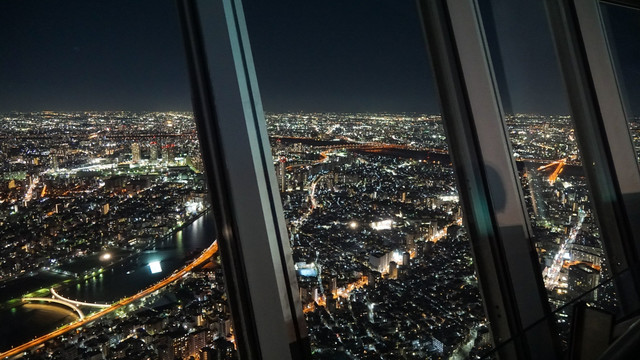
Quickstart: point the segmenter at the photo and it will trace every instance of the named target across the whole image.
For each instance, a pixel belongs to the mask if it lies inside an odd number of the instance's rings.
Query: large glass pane
[[[625,107],[629,127],[637,156],[640,152],[640,67],[638,61],[640,50],[640,10],[606,3],[602,3],[601,8],[606,28],[606,34],[613,57],[617,77]]]
[[[559,71],[542,1],[481,1],[481,11],[505,112],[514,157],[517,163],[539,258],[545,287],[553,310],[579,297],[590,304],[612,312],[616,309],[615,295],[612,284],[608,282],[588,296],[581,297],[610,276],[596,219],[593,212],[579,152],[574,133],[573,119],[569,116],[569,108]],[[557,312],[559,329],[565,346],[570,329],[569,310]]]
[[[234,358],[233,334],[215,240],[215,228],[210,211],[201,158],[191,107],[180,31],[174,1],[27,1],[0,2],[0,63],[0,239],[0,359],[18,352],[27,354],[22,359],[96,359],[101,358],[155,359]]]
[[[319,359],[376,359],[475,358],[490,345],[490,338],[478,289],[469,244],[463,229],[457,191],[446,143],[415,5],[412,1],[326,1],[321,3],[261,3],[247,1],[245,10],[274,159],[314,358]]]

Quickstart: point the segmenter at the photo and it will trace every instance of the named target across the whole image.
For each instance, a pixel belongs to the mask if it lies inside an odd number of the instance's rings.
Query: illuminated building
[[[280,188],[280,192],[284,193],[287,189],[286,174],[286,161],[287,161],[285,157],[281,157],[278,164],[278,172],[279,176],[278,177]]]
[[[207,336],[207,330],[200,330],[189,334],[188,345],[188,356],[197,356],[200,350],[210,343],[213,337]]]
[[[135,163],[139,162],[141,159],[141,157],[140,144],[136,142],[131,145],[132,161]]]
[[[449,153],[457,175],[465,227],[474,251],[474,259],[494,342],[501,345],[494,355],[504,359],[561,358],[553,316],[543,284],[538,261],[532,241],[532,231],[507,129],[500,94],[497,87],[490,51],[476,1],[418,1],[442,106],[442,115],[449,144]],[[614,169],[637,168],[631,143],[626,141],[620,148],[607,145],[616,143],[613,130],[604,134],[591,130],[613,125],[615,119],[620,119],[616,126],[625,130],[624,116],[598,113],[599,106],[579,106],[585,104],[598,104],[601,99],[593,92],[585,94],[592,86],[577,85],[576,78],[590,84],[593,79],[589,71],[567,75],[597,66],[571,43],[577,36],[593,36],[594,32],[583,32],[579,27],[563,27],[581,13],[554,6],[557,2],[548,0],[553,34],[557,36],[561,65],[580,63],[583,67],[562,66],[562,71],[566,76],[574,118],[580,118],[575,128],[586,164],[606,164],[608,170],[587,168],[595,211],[602,215],[635,213],[637,206],[618,198],[612,201],[611,194],[632,194],[640,185],[640,175],[635,170],[632,183],[614,174]],[[616,253],[627,265],[634,264],[634,254],[620,250],[635,248],[624,244],[635,241],[630,228],[621,229],[619,224],[632,224],[604,216],[600,222],[609,257]],[[274,164],[265,153],[246,151],[244,162],[238,153],[242,148],[238,146],[224,153],[230,154],[226,166],[229,173],[233,163]],[[264,333],[256,312],[253,333],[237,336],[240,351],[251,352],[255,347],[254,337],[274,339],[273,333]],[[433,337],[432,346],[435,352],[448,352],[456,338],[452,333]],[[374,269],[382,272],[391,261],[386,259],[387,251],[368,254],[368,263]],[[445,240],[439,240],[431,246],[433,252],[442,246],[456,246],[460,240],[460,232],[453,227]],[[296,335],[281,342],[288,346],[293,343],[305,347],[308,333],[293,325],[290,332]],[[446,213],[457,211],[454,199],[439,197],[430,199],[432,209],[443,207]],[[390,195],[374,188],[368,195],[374,211],[380,207],[379,202],[390,199]],[[246,94],[257,87],[249,72],[240,76],[243,80],[239,94]],[[287,190],[285,182],[271,183],[283,178],[280,171],[272,180],[260,178],[259,184],[267,182],[272,189]],[[382,233],[396,228],[398,224],[377,224],[377,218],[368,231]],[[224,126],[224,119],[219,119],[222,132],[205,134],[213,139],[231,135],[232,126]],[[233,275],[250,289],[256,282],[239,270]],[[244,111],[248,124],[260,123],[260,111]],[[233,48],[248,48],[248,39],[236,33]],[[245,69],[252,61],[245,50],[245,58],[232,57],[241,64],[235,69]],[[228,71],[219,64],[204,61],[212,73]],[[634,303],[638,293],[634,288],[619,296]],[[261,106],[258,99],[239,95],[246,107],[251,100],[257,110]],[[228,229],[242,229],[245,219],[241,213],[237,213],[236,223]],[[224,111],[235,113],[239,110],[230,104],[216,103]],[[295,300],[281,302],[279,308],[290,309],[298,306]],[[188,51],[193,55],[199,54],[197,41],[190,41]],[[278,244],[278,234],[265,230],[264,237]],[[304,352],[286,351],[291,359],[304,358]],[[208,33],[212,43],[225,44],[227,40]],[[582,220],[572,223],[571,236],[580,231]],[[256,200],[272,198],[272,192],[256,193]],[[231,85],[222,80],[211,85],[226,90]],[[202,103],[211,103],[206,92],[198,91]],[[609,69],[597,68],[598,75],[607,72],[607,79],[614,78]],[[296,312],[285,311],[287,319],[300,319]],[[243,19],[235,12],[234,23],[242,28]],[[330,297],[326,304],[332,313],[337,306]],[[186,23],[192,26],[194,19],[185,10]],[[211,119],[216,117],[203,111],[198,117]],[[295,282],[289,275],[275,275],[280,279]],[[197,78],[199,67],[192,66],[192,78]],[[258,240],[245,239],[253,247],[259,244]],[[260,139],[252,138],[257,143],[266,142],[266,133]],[[601,26],[599,16],[594,16],[595,26]],[[229,233],[229,243],[235,243],[236,238]],[[585,208],[575,202],[574,211]],[[200,20],[214,21],[208,14]],[[278,218],[268,211],[267,219]],[[282,223],[269,228],[285,228]],[[281,255],[272,255],[272,259],[283,259]],[[541,127],[551,131],[543,120]],[[219,184],[226,179],[219,178],[215,183]],[[603,116],[608,120],[599,125]],[[250,161],[256,156],[261,161]],[[260,167],[255,173],[264,173]],[[542,221],[544,215],[537,211]]]
[[[398,277],[398,265],[395,261],[391,261],[389,264],[389,278],[392,279],[397,279]]]
[[[383,272],[387,272],[394,252],[388,252],[386,253],[374,253],[369,256],[369,263],[372,269],[381,273]]]
[[[406,267],[408,267],[410,264],[410,253],[408,252],[404,252],[402,258],[402,265]]]
[[[149,144],[150,150],[150,162],[154,163],[157,162],[158,158],[158,149],[157,144],[156,142],[152,142]]]
[[[440,311],[436,322],[432,313],[396,322],[400,328],[415,320],[425,330],[446,322],[455,326],[464,314],[487,312],[474,318],[477,329],[490,327],[495,350],[491,355],[505,359],[562,358],[555,327],[556,314],[551,310],[540,270],[522,187],[509,138],[505,115],[485,34],[475,1],[419,1],[420,9],[437,80],[448,142],[446,146],[458,181],[460,196],[451,195],[450,184],[410,173],[406,176],[423,185],[445,189],[447,193],[420,198],[417,191],[389,190],[395,181],[377,181],[406,168],[418,169],[417,162],[405,161],[399,166],[384,164],[381,173],[364,161],[349,163],[351,180],[339,183],[335,164],[323,164],[308,172],[311,192],[296,194],[286,180],[286,160],[279,163],[276,171],[263,124],[264,120],[240,1],[225,0],[220,2],[180,2],[202,146],[217,227],[228,299],[235,326],[223,315],[211,320],[221,336],[213,342],[218,354],[231,352],[235,344],[242,358],[303,359],[310,357],[310,333],[318,329],[306,323],[300,298],[326,304],[331,316],[339,319],[345,299],[318,293],[327,288],[338,293],[337,276],[348,291],[359,320],[367,319],[379,329],[396,317],[397,300],[396,289],[407,276],[408,291],[427,289],[435,294],[471,287],[475,274],[468,269],[474,263],[484,299],[483,310],[472,301],[449,313]],[[593,42],[579,36],[598,36],[600,18],[563,29],[590,9],[576,2],[581,12],[549,8],[569,89],[573,118],[580,119],[574,134],[579,138],[595,212],[599,215],[604,249],[602,256],[577,242],[594,242],[592,238],[577,235],[595,224],[583,222],[590,211],[584,205],[586,195],[575,189],[554,197],[567,208],[554,214],[540,212],[544,196],[529,190],[535,214],[541,221],[561,219],[568,211],[577,213],[538,249],[555,249],[545,264],[552,289],[560,289],[568,272],[567,286],[573,294],[594,300],[601,297],[600,290],[587,295],[600,275],[577,264],[565,269],[565,255],[600,266],[608,256],[620,300],[627,310],[637,303],[639,281],[629,269],[637,265],[638,228],[632,215],[637,213],[638,175],[632,143],[614,138],[615,130],[626,129],[620,106],[612,105],[618,93],[610,70],[598,68],[599,60],[608,61],[607,49],[592,49]],[[136,196],[153,196],[158,208],[170,209],[175,220],[185,208],[182,203],[169,201],[171,190],[180,189],[189,170],[173,169],[155,177],[153,194],[144,193],[151,180],[130,179],[121,174],[139,170],[124,165],[107,167],[109,175],[98,187],[121,201],[102,215],[114,216],[128,203],[136,216],[144,217],[143,201],[127,202]],[[345,269],[334,277],[324,279],[319,265],[316,276],[296,278],[291,245],[303,240],[293,237],[290,244],[282,210],[284,205],[306,214],[300,218],[327,221],[314,227],[318,232],[306,236],[314,241],[324,236],[331,256],[324,267]],[[444,329],[441,334],[422,330],[401,332],[402,336],[416,336],[405,343],[397,339],[383,347],[371,342],[360,347],[372,352],[383,348],[397,358],[423,343],[439,354],[451,351],[456,344],[465,344],[465,335]],[[203,318],[176,320],[177,327],[157,346],[159,357],[193,355],[203,343],[200,333],[185,330],[204,323]],[[402,266],[420,265],[435,273],[434,264],[448,271],[436,280],[405,271],[396,282],[379,275],[388,271],[388,278],[397,279],[399,250],[410,246],[405,229],[427,250],[412,262],[408,252],[401,255]],[[132,247],[141,239],[128,233],[156,236],[167,233],[157,229],[178,226],[179,222],[165,222],[143,230],[121,226],[113,238]],[[359,340],[349,323],[335,322],[326,347],[352,345]],[[355,211],[335,216],[324,206],[315,205],[323,196],[345,209],[360,203],[368,205],[360,210],[363,226],[349,226]],[[91,215],[100,214],[100,202],[70,206],[76,222],[91,224]],[[38,200],[40,187],[31,175],[19,185],[21,193]],[[130,349],[142,348],[141,340],[131,337],[117,347],[117,356],[124,357]],[[176,162],[173,144],[162,146],[162,159],[165,166]],[[311,249],[295,249],[306,265],[314,256]],[[70,192],[91,194],[79,184],[64,184]],[[556,181],[539,187],[560,192],[563,185]],[[368,196],[356,197],[355,186],[369,187]],[[78,171],[89,178],[100,163]],[[133,162],[140,162],[140,148],[131,147]],[[150,267],[150,272],[162,273],[159,260]],[[173,183],[167,184],[174,171],[183,171]],[[619,274],[630,274],[631,280],[623,285]],[[290,204],[304,203],[309,196],[311,205],[296,208]],[[542,129],[550,132],[554,129],[542,118]],[[120,143],[118,151],[126,156],[126,143]],[[125,334],[139,324],[124,324]],[[51,207],[52,216],[67,212]],[[305,116],[305,122],[316,122],[315,115]],[[51,237],[65,229],[50,228]],[[335,243],[344,244],[355,250],[345,251]],[[162,123],[176,127],[178,122],[167,120]],[[362,249],[364,240],[376,246]],[[322,318],[322,308],[311,315]],[[63,164],[74,165],[70,155]],[[15,164],[30,163],[22,157]],[[487,344],[484,331],[479,342]],[[278,194],[292,195],[281,201]],[[539,152],[551,156],[544,146]],[[431,297],[420,294],[426,304]],[[464,255],[472,248],[473,258]],[[32,222],[47,220],[42,215]],[[458,218],[462,207],[465,219]],[[130,217],[120,216],[122,224]]]

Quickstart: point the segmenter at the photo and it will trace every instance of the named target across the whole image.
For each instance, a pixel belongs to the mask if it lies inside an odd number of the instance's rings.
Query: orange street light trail
[[[4,359],[18,354],[52,339],[89,323],[101,317],[125,306],[150,294],[160,289],[182,277],[216,253],[218,249],[217,240],[212,245],[204,251],[201,255],[188,265],[161,281],[132,296],[122,299],[109,307],[99,311],[75,322],[62,327],[50,333],[40,337],[0,354],[0,358]]]

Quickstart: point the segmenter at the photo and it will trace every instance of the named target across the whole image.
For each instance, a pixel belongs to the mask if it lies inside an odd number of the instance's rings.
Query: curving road
[[[124,298],[104,309],[85,317],[75,322],[64,326],[46,335],[37,338],[3,353],[0,354],[0,358],[3,359],[19,354],[33,347],[85,325],[146,296],[162,288],[184,276],[216,253],[218,249],[217,240],[200,255],[200,256],[180,270],[173,273],[168,277],[157,283],[129,297]]]

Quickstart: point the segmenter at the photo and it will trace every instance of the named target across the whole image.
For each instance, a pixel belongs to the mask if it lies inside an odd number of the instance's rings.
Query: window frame
[[[485,310],[499,357],[505,359],[558,358],[560,353],[554,330],[554,322],[543,284],[539,262],[532,239],[532,233],[515,162],[513,158],[499,92],[497,86],[477,0],[417,0],[441,103],[442,116],[462,202],[465,227],[469,235]]]
[[[570,109],[574,120],[576,138],[582,155],[585,172],[598,222],[600,226],[605,253],[608,259],[613,277],[628,270],[632,281],[614,281],[623,315],[639,308],[640,302],[640,224],[637,220],[640,216],[640,173],[623,103],[613,64],[612,57],[606,38],[604,24],[600,8],[600,0],[544,0],[564,81],[569,98]],[[615,0],[608,3],[627,5],[634,2]]]
[[[309,339],[297,289],[297,283],[273,166],[258,87],[240,0],[177,0],[184,35],[193,92],[194,108],[218,231],[218,237],[240,358],[255,359],[310,359]],[[560,351],[532,237],[532,233],[511,147],[477,0],[417,0],[442,107],[443,119],[463,206],[465,226],[469,234],[484,304],[495,344],[507,342],[497,353],[502,358],[560,358]],[[630,135],[621,140],[619,134],[629,133],[611,59],[607,44],[597,0],[545,0],[573,116],[576,121],[576,134],[584,160],[586,173],[607,253],[614,275],[636,266],[640,259],[640,222],[635,221],[640,215],[640,173]],[[628,291],[619,292],[625,309],[638,305],[640,274],[636,274]],[[606,2],[630,6],[634,1],[616,0]]]
[[[310,358],[310,347],[295,274],[291,249],[286,238],[287,232],[272,161],[264,117],[242,7],[241,0],[177,0],[179,16],[181,21],[191,83],[194,111],[213,211],[238,352],[242,359],[294,360]]]

